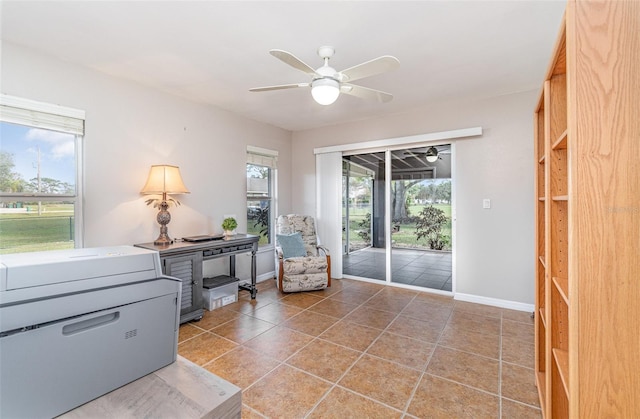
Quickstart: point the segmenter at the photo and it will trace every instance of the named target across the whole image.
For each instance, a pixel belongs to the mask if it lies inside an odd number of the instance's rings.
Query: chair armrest
[[[329,251],[325,246],[321,245],[317,245],[317,249],[322,251],[325,255],[325,256],[329,256],[330,255]]]
[[[283,252],[281,247],[277,246],[275,246],[276,256],[278,260],[283,260],[284,258]]]

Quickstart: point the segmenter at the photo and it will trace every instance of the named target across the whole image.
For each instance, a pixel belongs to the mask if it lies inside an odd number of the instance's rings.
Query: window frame
[[[75,194],[62,194],[23,192],[0,192],[0,202],[31,201],[35,199],[41,202],[48,202],[65,201],[72,202],[74,206],[74,248],[82,248],[84,244],[84,176],[83,171],[85,111],[72,108],[3,94],[0,94],[0,122],[74,135],[75,159]]]
[[[246,166],[251,165],[269,168],[268,193],[267,198],[254,196],[249,194],[248,183],[245,185],[246,195],[245,207],[248,209],[248,201],[268,200],[270,209],[269,214],[269,228],[268,243],[259,244],[259,249],[266,249],[273,248],[274,244],[274,234],[277,206],[277,161],[278,151],[251,146],[247,146],[247,153]],[[247,215],[247,230],[249,226],[249,219]]]

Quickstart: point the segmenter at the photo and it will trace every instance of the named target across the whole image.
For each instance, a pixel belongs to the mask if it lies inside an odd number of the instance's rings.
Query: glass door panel
[[[390,209],[391,213],[391,282],[448,291],[452,291],[451,222],[451,144],[432,146],[391,151]]]
[[[343,274],[353,276],[386,281],[386,276],[384,223],[385,215],[385,158],[384,153],[371,153],[361,155],[345,156],[343,162]]]

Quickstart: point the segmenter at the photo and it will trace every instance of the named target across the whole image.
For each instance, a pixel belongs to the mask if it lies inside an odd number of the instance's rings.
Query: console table
[[[240,284],[238,289],[250,291],[251,299],[255,299],[257,291],[256,284],[256,253],[258,249],[259,235],[238,234],[221,239],[197,242],[176,241],[169,245],[154,245],[153,242],[138,244],[134,246],[159,251],[163,273],[169,276],[176,277],[182,280],[182,293],[180,323],[201,318],[204,314],[202,293],[203,285],[203,274],[202,261],[222,257],[229,257],[230,262],[229,275],[235,278],[235,255],[251,252],[251,282],[247,284]]]

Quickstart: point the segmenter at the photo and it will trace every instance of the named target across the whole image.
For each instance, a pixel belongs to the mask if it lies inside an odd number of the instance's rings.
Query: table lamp
[[[173,242],[168,235],[168,230],[167,225],[171,219],[168,209],[170,201],[180,206],[180,202],[167,196],[171,194],[179,194],[190,193],[184,184],[180,174],[179,167],[170,165],[152,165],[147,180],[140,194],[150,195],[151,194],[161,194],[163,198],[153,198],[146,201],[147,205],[154,204],[154,208],[158,207],[157,221],[160,225],[160,234],[154,242],[155,245],[168,245]]]

